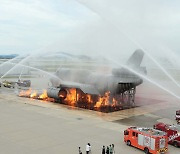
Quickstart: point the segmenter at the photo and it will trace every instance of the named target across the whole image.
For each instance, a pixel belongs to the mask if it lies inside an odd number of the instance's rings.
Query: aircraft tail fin
[[[137,49],[131,56],[128,60],[127,63],[128,66],[134,69],[139,72],[144,73],[142,74],[147,74],[147,72],[146,67],[142,67],[140,66],[142,62],[144,56],[144,52],[140,49]]]
[[[144,67],[140,66],[142,62],[144,56],[144,52],[142,50],[138,49],[131,55],[131,56],[128,60],[126,64],[128,67],[139,73],[146,74],[147,74],[147,72],[146,67]],[[112,70],[112,74],[114,74],[116,76],[122,76],[127,75],[125,76],[131,75],[131,77],[133,73],[128,70],[125,68],[115,68]]]
[[[127,63],[127,65],[133,68],[139,68],[143,59],[144,55],[144,53],[141,49],[137,49],[131,56],[128,60]]]

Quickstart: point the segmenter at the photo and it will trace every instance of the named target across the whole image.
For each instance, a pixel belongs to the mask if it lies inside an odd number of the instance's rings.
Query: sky
[[[170,53],[179,54],[180,26],[180,1],[176,0],[106,0],[0,0],[0,53],[5,54],[16,53],[20,54],[29,53],[34,53],[40,50],[40,51],[45,52],[45,50],[57,51],[103,55],[103,54],[116,56],[120,53],[122,54],[131,53],[138,48],[142,48],[153,54],[165,55],[169,56]]]
[[[89,10],[82,6],[74,0],[0,0],[0,53],[13,53],[32,52],[44,47],[52,44],[62,37],[68,35],[72,31],[76,29],[76,27],[80,25],[89,20],[89,16],[92,16]]]

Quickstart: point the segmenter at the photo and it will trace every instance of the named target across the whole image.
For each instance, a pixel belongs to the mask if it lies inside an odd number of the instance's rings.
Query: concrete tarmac
[[[83,154],[85,153],[85,145],[89,142],[92,146],[92,154],[100,154],[103,145],[107,146],[113,143],[115,147],[116,154],[140,154],[145,152],[132,147],[128,147],[123,141],[123,131],[129,126],[143,126],[150,127],[156,122],[160,122],[175,123],[174,117],[176,109],[180,109],[180,105],[179,101],[172,97],[163,93],[162,94],[158,93],[151,98],[140,89],[137,93],[137,102],[140,107],[111,113],[103,113],[70,107],[60,104],[18,97],[13,91],[8,89],[8,93],[1,88],[0,93],[0,153],[7,154],[64,154],[74,154],[78,153],[78,147],[82,147]],[[179,154],[180,150],[170,145],[169,146],[169,154]]]

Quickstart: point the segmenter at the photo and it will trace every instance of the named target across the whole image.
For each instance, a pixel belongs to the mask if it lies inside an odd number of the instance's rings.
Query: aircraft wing
[[[114,79],[116,83],[138,83],[143,80],[139,78],[118,78],[118,77]]]

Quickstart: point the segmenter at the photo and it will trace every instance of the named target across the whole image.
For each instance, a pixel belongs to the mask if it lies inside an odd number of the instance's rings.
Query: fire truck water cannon
[[[150,128],[146,128],[130,127],[124,131],[124,141],[128,146],[132,146],[142,150],[144,150],[145,154],[150,154],[148,153],[157,154],[162,154],[160,153],[166,154],[168,150],[168,138],[165,132],[158,130]]]

